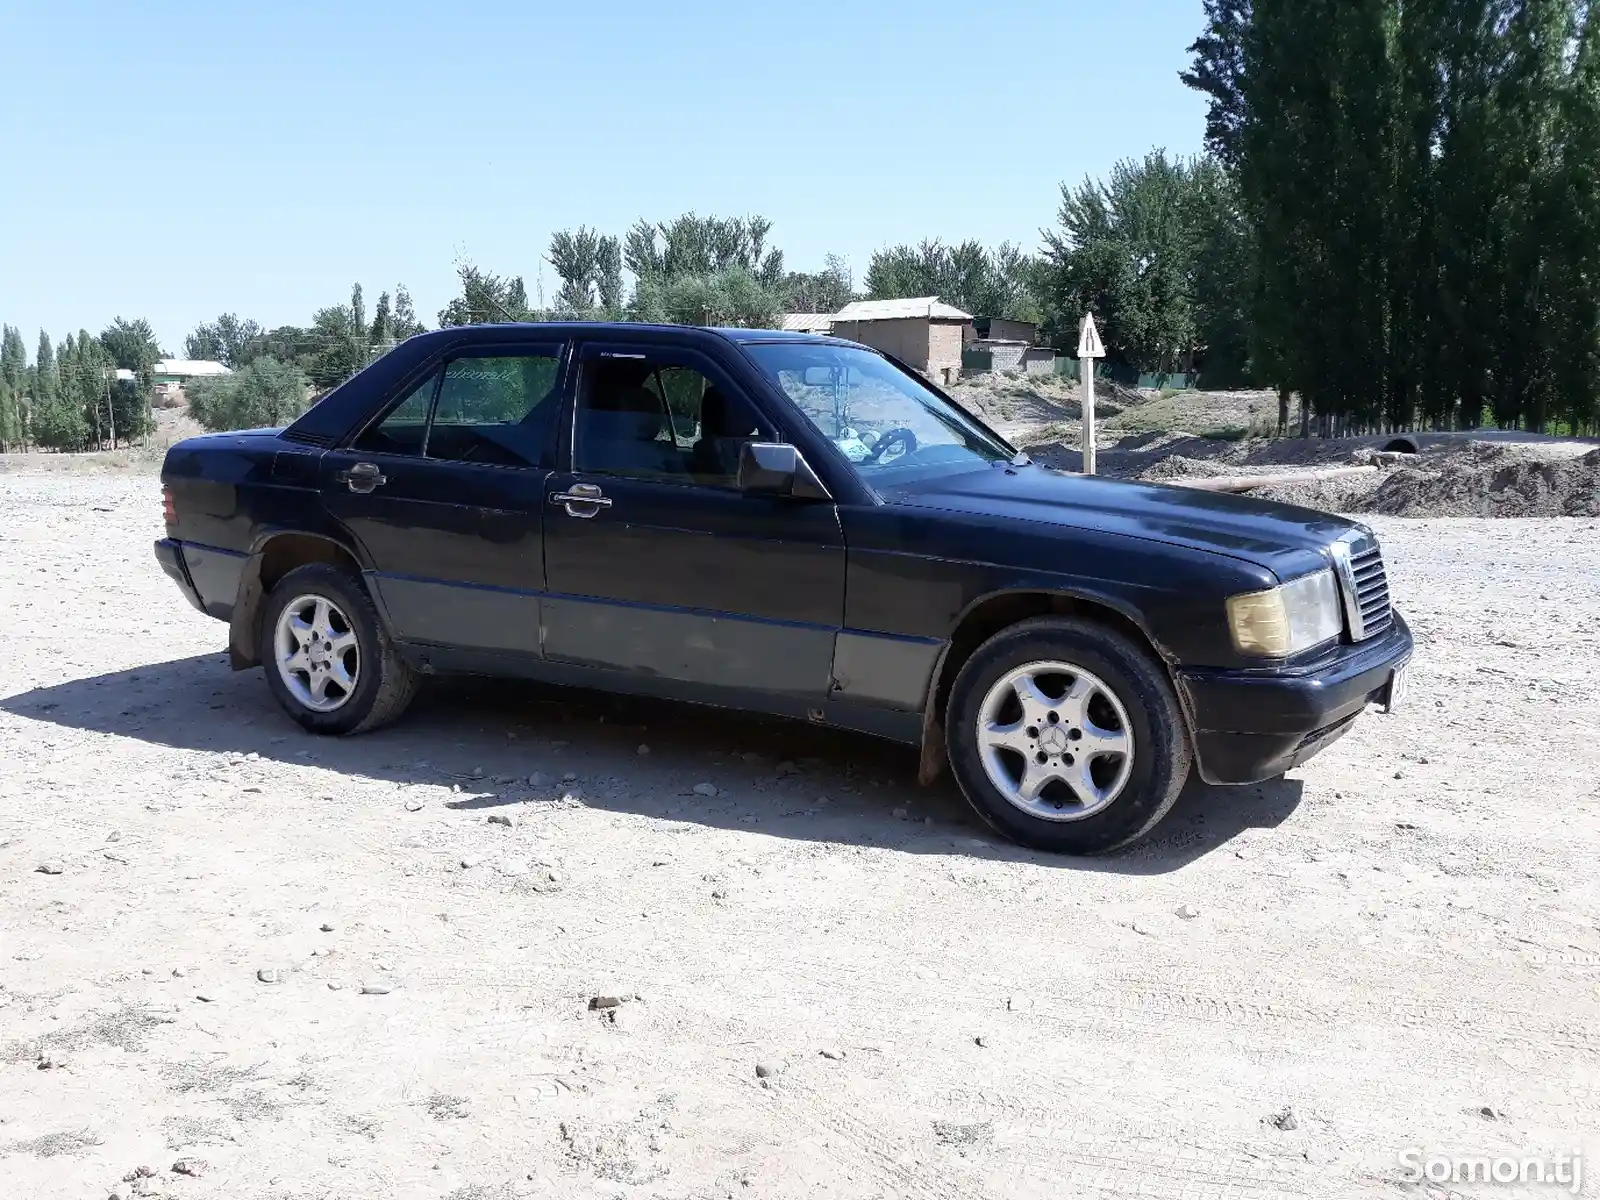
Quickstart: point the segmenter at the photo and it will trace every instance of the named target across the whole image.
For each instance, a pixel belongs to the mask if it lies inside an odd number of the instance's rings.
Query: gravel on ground
[[[859,737],[732,714],[519,686],[441,682],[399,726],[357,739],[311,738],[278,712],[259,673],[228,671],[222,626],[189,609],[151,558],[161,501],[152,477],[16,469],[0,483],[0,1175],[8,1195],[57,1200],[135,1193],[195,1197],[915,1197],[1424,1196],[1399,1167],[1406,1150],[1525,1156],[1600,1149],[1600,521],[1373,519],[1418,646],[1408,708],[1362,719],[1349,736],[1285,779],[1237,790],[1192,785],[1151,842],[1108,860],[1057,859],[995,841],[947,783],[918,790],[914,753]]]

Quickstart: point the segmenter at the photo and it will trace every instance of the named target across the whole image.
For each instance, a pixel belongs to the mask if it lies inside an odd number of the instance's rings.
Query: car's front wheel
[[[276,583],[262,611],[260,657],[266,669],[269,686],[285,711],[307,730],[328,735],[370,731],[397,718],[411,702],[418,684],[417,676],[395,651],[359,578],[329,564],[311,564],[289,571]]]
[[[1160,665],[1118,631],[1090,621],[1038,617],[1002,631],[976,650],[955,679],[946,715],[946,734],[952,771],[969,802],[994,829],[1023,844],[1059,853],[1096,854],[1118,849],[1147,833],[1172,807],[1188,775],[1193,754],[1178,702]]]

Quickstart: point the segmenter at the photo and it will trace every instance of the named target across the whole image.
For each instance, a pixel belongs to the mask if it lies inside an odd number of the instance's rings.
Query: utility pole
[[[1090,476],[1096,473],[1094,390],[1095,359],[1105,357],[1105,351],[1093,319],[1092,312],[1087,312],[1082,320],[1077,354],[1082,385],[1082,441],[1083,473]]]

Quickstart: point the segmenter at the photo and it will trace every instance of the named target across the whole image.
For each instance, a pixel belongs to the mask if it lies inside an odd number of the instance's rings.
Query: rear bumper
[[[154,554],[163,570],[176,584],[194,607],[209,616],[226,621],[231,617],[246,556],[237,552],[164,538],[154,542]]]
[[[1411,659],[1414,641],[1405,620],[1396,612],[1391,630],[1369,643],[1343,648],[1330,658],[1309,666],[1270,673],[1194,670],[1177,672],[1177,680],[1193,728],[1198,772],[1206,782],[1216,784],[1248,784],[1274,777],[1308,760],[1346,733],[1368,704],[1384,700],[1394,670]]]
[[[159,539],[154,544],[154,553],[157,561],[163,570],[177,585],[191,605],[201,612],[205,612],[205,607],[189,575],[183,554],[181,543],[171,539]]]

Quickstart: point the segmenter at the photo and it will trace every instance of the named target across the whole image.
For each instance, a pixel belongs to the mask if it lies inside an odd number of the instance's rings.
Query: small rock
[[[1430,759],[1425,756],[1420,756],[1417,761],[1420,765],[1430,765]]]
[[[141,968],[141,973],[145,975],[154,975],[154,969],[150,967]]]
[[[496,776],[494,781],[497,785],[506,786],[514,784],[517,780],[512,776],[503,775],[501,776]]]
[[[1247,848],[1242,847],[1236,849],[1234,852],[1236,858],[1247,861],[1254,857],[1254,852]]]
[[[344,986],[342,982],[334,980],[331,980],[326,983],[327,988],[334,991],[341,990]]]
[[[326,933],[332,933],[335,929],[335,925],[325,922],[320,925],[320,931]]]
[[[726,891],[721,889],[714,889],[711,893],[711,898],[714,900],[724,900],[728,897]]]
[[[171,969],[171,975],[175,978],[184,978],[187,973],[185,968],[179,966]]]
[[[708,782],[703,782],[695,785],[692,790],[694,794],[705,797],[714,797],[718,795],[718,789],[715,785]]]
[[[904,807],[894,807],[891,814],[895,819],[906,819],[908,816],[908,810]]]
[[[485,774],[484,768],[481,766],[474,766],[471,771],[470,774],[472,778],[477,779],[482,778]]]
[[[989,1044],[987,1036],[983,1035],[979,1035],[974,1038],[974,1044],[981,1048],[987,1048]]]
[[[770,1062],[758,1062],[755,1067],[755,1073],[758,1079],[767,1079],[774,1078],[782,1072],[782,1064]]]
[[[1271,1124],[1282,1131],[1293,1131],[1299,1129],[1299,1122],[1292,1108],[1287,1106],[1269,1118]]]
[[[145,1165],[141,1165],[127,1172],[123,1177],[123,1182],[133,1182],[142,1178],[152,1178],[158,1173],[155,1168]]]
[[[843,1060],[846,1056],[844,1051],[831,1046],[821,1048],[819,1052],[823,1058],[835,1061]]]
[[[1136,920],[1131,923],[1130,928],[1137,934],[1147,936],[1151,936],[1151,928],[1144,922]]]
[[[49,875],[58,875],[63,873],[63,865],[57,861],[52,860],[43,862],[37,865],[35,869],[37,873]]]
[[[421,810],[424,806],[422,800],[412,799],[408,799],[405,803],[405,809],[409,812],[416,812]]]
[[[533,772],[527,778],[527,783],[530,788],[538,788],[543,786],[545,780],[540,772]]]
[[[392,985],[382,981],[370,981],[361,983],[360,993],[366,995],[388,995],[392,990]]]
[[[261,968],[255,973],[258,981],[268,984],[278,984],[281,980],[281,972],[275,968]]]
[[[128,1200],[131,1194],[130,1190],[119,1187],[114,1187],[107,1193],[107,1200]]]
[[[256,785],[249,785],[242,789],[243,793],[250,794],[262,794],[264,791],[263,787]]]
[[[1033,1000],[1029,997],[1018,995],[1012,995],[1007,998],[1006,1007],[1008,1011],[1027,1011],[1033,1008]]]
[[[1404,778],[1404,771],[1395,771],[1393,777],[1394,779],[1399,780]]]
[[[568,771],[563,774],[562,781],[569,783],[577,780],[578,776],[576,772]]]
[[[993,1138],[993,1123],[988,1121],[971,1123],[962,1123],[934,1121],[933,1128],[936,1138],[941,1144],[953,1147],[968,1147],[989,1143]]]
[[[619,1007],[626,1001],[627,997],[618,995],[594,995],[589,1000],[588,1005],[589,1011],[597,1011],[613,1009]]]
[[[215,996],[209,993],[196,993],[195,999],[204,1003],[210,1003],[214,1002]]]
[[[650,748],[648,744],[641,743],[637,748],[636,752],[638,756],[648,756],[651,752]]]
[[[562,876],[559,871],[551,870],[547,872],[547,880],[552,883],[558,883],[562,881]]]
[[[1200,915],[1198,909],[1192,905],[1187,903],[1182,903],[1175,910],[1175,914],[1180,918],[1186,920],[1191,920],[1196,918]]]
[[[65,1065],[65,1060],[58,1054],[46,1051],[38,1058],[36,1066],[40,1070],[59,1069]]]
[[[172,1166],[172,1171],[177,1174],[193,1177],[197,1177],[205,1173],[208,1169],[208,1163],[204,1160],[196,1158],[184,1158],[175,1161]]]
[[[933,817],[929,816],[925,816],[923,819],[924,826],[931,827],[935,824]]]
[[[462,870],[469,870],[475,868],[479,863],[478,858],[468,857],[461,859],[459,865]]]
[[[500,813],[492,813],[487,818],[487,823],[501,826],[509,828],[513,823],[511,819],[508,815]]]
[[[1504,1119],[1505,1115],[1504,1111],[1489,1105],[1484,1105],[1478,1111],[1480,1116],[1488,1120],[1500,1120]]]
[[[520,877],[528,875],[531,869],[527,858],[508,858],[500,863],[498,869],[500,874],[507,877]]]

